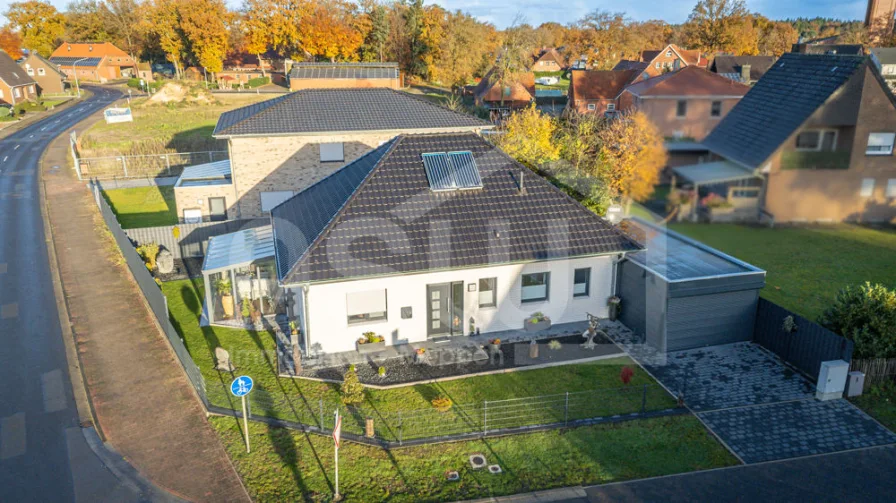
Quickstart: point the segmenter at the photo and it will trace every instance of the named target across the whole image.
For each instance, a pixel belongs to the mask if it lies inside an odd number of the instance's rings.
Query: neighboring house
[[[555,48],[548,48],[543,50],[535,58],[531,69],[534,72],[555,72],[562,71],[565,67],[564,59]]]
[[[14,106],[26,100],[37,98],[37,82],[27,74],[25,69],[21,68],[5,51],[0,51],[0,103],[3,103]]]
[[[582,113],[615,114],[619,109],[619,98],[627,86],[637,79],[640,73],[638,70],[606,70],[602,71],[572,70],[570,74],[570,84],[568,95],[567,109]]]
[[[711,190],[744,208],[753,203],[752,220],[758,219],[760,214],[777,222],[834,221],[892,222],[896,217],[896,161],[893,154],[896,137],[896,101],[877,68],[868,57],[786,53],[780,59],[708,136],[703,143],[720,161],[673,169],[682,181],[695,185],[701,197]],[[740,185],[758,186],[757,191],[739,189]]]
[[[288,84],[291,91],[306,89],[341,88],[380,88],[399,89],[403,87],[402,75],[397,63],[390,62],[380,63],[317,63],[297,62],[292,64],[287,77]]]
[[[220,87],[225,88],[230,88],[234,85],[246,85],[250,80],[265,77],[271,78],[271,72],[264,72],[254,64],[240,67],[228,67],[217,73],[215,75]]]
[[[202,68],[194,67],[189,67],[184,70],[183,74],[185,80],[195,81],[200,82],[205,80],[205,73]]]
[[[502,113],[526,107],[535,100],[536,94],[534,72],[527,72],[520,74],[516,83],[509,85],[502,85],[495,76],[496,70],[493,68],[481,79],[474,90],[474,100],[477,105],[486,107],[495,112]]]
[[[871,52],[872,61],[876,64],[881,74],[888,84],[892,91],[896,91],[896,48],[873,48]]]
[[[643,249],[617,228],[590,211],[474,133],[445,133],[428,135],[400,135],[288,199],[272,210],[273,246],[279,285],[292,296],[305,351],[337,352],[354,350],[361,335],[369,330],[385,337],[388,346],[470,334],[524,328],[526,319],[540,311],[555,324],[586,321],[588,314],[607,317],[607,301],[615,292],[615,266],[628,253]],[[206,302],[214,320],[222,312],[222,299],[208,287]],[[234,241],[223,235],[212,239],[210,249],[218,256],[237,255],[213,249],[217,240]]]
[[[32,50],[20,63],[20,65],[30,77],[36,81],[38,87],[37,90],[40,95],[51,94],[61,94],[65,92],[65,74],[60,71],[57,66],[41,56]]]
[[[642,111],[658,129],[664,137],[679,140],[685,139],[700,142],[719,123],[750,89],[748,86],[695,66],[689,66],[680,70],[629,85],[618,100],[618,110],[636,109]]]
[[[742,56],[718,55],[713,60],[710,70],[713,72],[735,81],[742,83],[751,85],[758,81],[768,70],[772,66],[777,59],[773,56]]]
[[[136,77],[140,79],[144,80],[144,82],[154,82],[152,65],[147,62],[138,62],[136,68]]]
[[[213,133],[214,138],[227,140],[231,164],[231,194],[224,203],[230,217],[249,218],[266,215],[274,206],[400,134],[454,131],[479,131],[494,127],[476,117],[452,111],[410,94],[390,89],[307,89],[243,107],[222,114]],[[184,208],[178,207],[178,213],[183,217]]]
[[[98,82],[104,82],[133,77],[136,73],[136,64],[128,54],[109,42],[93,43],[75,43],[63,42],[51,55],[49,60],[59,68],[69,79],[74,80],[76,75],[78,80]]]
[[[795,53],[806,54],[847,55],[864,55],[864,46],[861,44],[838,44],[839,36],[834,36],[800,42],[792,45],[791,52]]]
[[[614,69],[639,70],[641,73],[637,80],[644,80],[661,75],[668,72],[675,71],[690,66],[695,66],[699,68],[708,68],[709,60],[698,50],[685,50],[674,44],[670,44],[660,50],[652,50],[642,51],[638,61],[626,60],[621,60]]]

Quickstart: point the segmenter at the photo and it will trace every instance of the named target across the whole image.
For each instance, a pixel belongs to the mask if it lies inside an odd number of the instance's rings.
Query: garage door
[[[666,319],[667,351],[672,351],[752,340],[753,327],[758,299],[758,290],[745,290],[732,292],[676,298],[669,298],[668,303],[668,315]]]

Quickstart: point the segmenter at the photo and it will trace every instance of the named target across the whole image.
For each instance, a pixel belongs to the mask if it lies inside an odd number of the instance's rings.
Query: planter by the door
[[[221,297],[222,307],[223,313],[225,318],[232,318],[234,313],[233,297],[227,294],[223,294]]]
[[[489,353],[493,355],[498,353],[500,349],[500,344],[489,343]]]
[[[534,322],[528,319],[525,323],[525,327],[526,331],[531,332],[535,332],[547,329],[551,327],[551,320],[547,319],[542,321]]]
[[[385,349],[386,344],[384,340],[380,342],[372,343],[357,344],[357,351],[362,354],[366,354],[380,351]]]
[[[620,304],[617,302],[612,302],[608,304],[608,316],[611,321],[616,321],[618,317]]]

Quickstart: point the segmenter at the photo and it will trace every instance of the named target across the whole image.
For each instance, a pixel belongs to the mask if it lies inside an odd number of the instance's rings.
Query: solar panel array
[[[311,64],[304,63],[293,66],[288,77],[294,79],[362,79],[389,78],[399,78],[399,72],[397,65],[370,64],[329,64],[317,63]]]
[[[72,66],[77,62],[76,66],[89,67],[94,67],[98,65],[102,59],[101,57],[92,57],[88,58],[76,57],[53,57],[49,59],[51,63],[61,66]]]
[[[458,152],[424,153],[422,157],[425,170],[430,187],[433,191],[443,191],[482,188],[483,184],[478,168],[471,152],[467,151]]]

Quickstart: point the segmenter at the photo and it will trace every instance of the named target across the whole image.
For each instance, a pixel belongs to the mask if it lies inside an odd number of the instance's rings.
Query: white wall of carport
[[[308,289],[306,311],[306,328],[311,346],[320,344],[320,349],[327,353],[354,350],[356,341],[364,332],[373,331],[385,337],[388,345],[424,341],[427,337],[426,285],[464,281],[464,332],[468,331],[470,316],[474,318],[482,333],[522,328],[524,319],[535,312],[542,312],[550,317],[555,324],[587,320],[586,313],[603,317],[607,316],[607,298],[613,294],[613,279],[614,255],[609,255],[487,267],[391,276],[331,283],[311,284]],[[347,324],[346,293],[387,289],[387,320],[360,324]],[[521,275],[536,272],[551,272],[548,301],[520,303]],[[478,279],[497,277],[497,308],[479,308]],[[590,296],[573,298],[572,288],[574,269],[591,267]],[[401,307],[412,307],[412,319],[401,319]],[[477,285],[477,291],[469,292],[467,286],[472,283]]]

